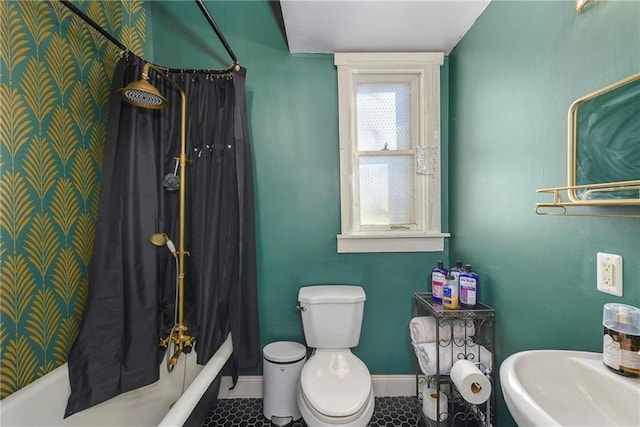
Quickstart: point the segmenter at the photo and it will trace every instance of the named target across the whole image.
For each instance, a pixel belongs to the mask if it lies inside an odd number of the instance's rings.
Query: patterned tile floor
[[[270,422],[264,418],[263,412],[262,399],[254,398],[243,398],[241,399],[219,399],[216,407],[212,409],[203,422],[202,427],[264,427],[271,426]],[[424,425],[420,419],[420,415],[416,413],[416,406],[411,397],[377,397],[375,401],[375,408],[369,427],[423,427]],[[291,424],[291,427],[307,427],[302,419]]]

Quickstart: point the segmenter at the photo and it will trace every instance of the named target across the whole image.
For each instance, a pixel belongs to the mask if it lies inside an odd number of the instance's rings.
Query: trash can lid
[[[300,343],[288,341],[279,341],[268,344],[264,347],[263,352],[264,358],[272,362],[281,363],[292,362],[296,362],[305,358],[306,356],[306,347]]]

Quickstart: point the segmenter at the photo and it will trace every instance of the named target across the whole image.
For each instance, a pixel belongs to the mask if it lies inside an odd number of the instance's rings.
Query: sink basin
[[[510,356],[501,364],[500,373],[502,390],[507,405],[515,421],[520,427],[529,426],[640,426],[640,378],[632,378],[621,376],[608,370],[602,362],[602,354],[587,352],[555,350],[534,350],[520,352]]]

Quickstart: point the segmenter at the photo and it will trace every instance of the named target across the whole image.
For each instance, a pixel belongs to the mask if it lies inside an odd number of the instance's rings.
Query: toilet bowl
[[[368,425],[374,409],[374,395],[372,390],[370,374],[365,364],[348,350],[320,350],[315,352],[302,369],[298,390],[297,399],[299,408],[305,422],[310,427],[333,426],[359,427]]]
[[[297,402],[304,421],[310,427],[342,426],[349,427],[367,427],[373,413],[375,401],[369,371],[363,362],[349,350],[358,345],[366,295],[360,286],[326,285],[301,287],[298,298],[307,345],[315,350],[302,368],[297,394]]]

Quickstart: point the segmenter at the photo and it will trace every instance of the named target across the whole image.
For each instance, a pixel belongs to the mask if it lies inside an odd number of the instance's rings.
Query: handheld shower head
[[[152,244],[159,247],[165,245],[169,239],[166,233],[156,233],[151,235],[149,239]]]
[[[149,239],[152,244],[159,247],[167,245],[166,246],[175,256],[176,250],[175,246],[166,233],[156,233],[151,235]]]

